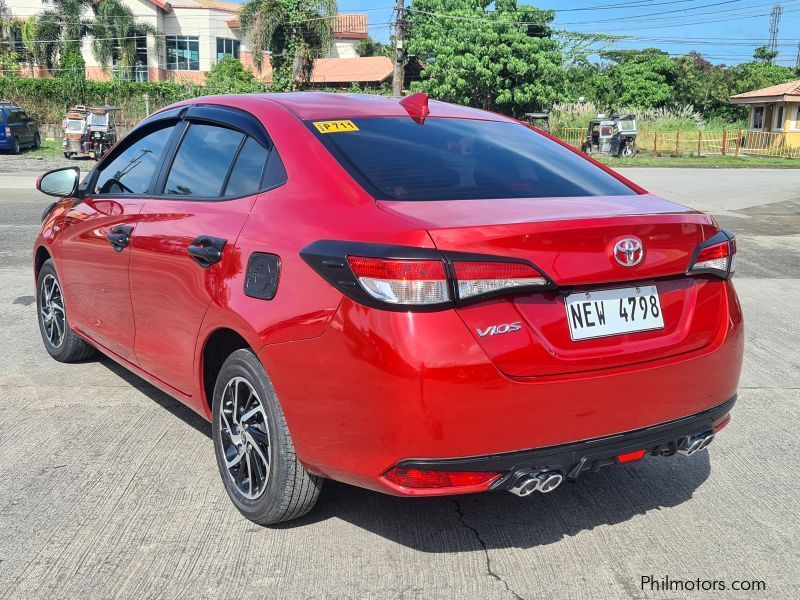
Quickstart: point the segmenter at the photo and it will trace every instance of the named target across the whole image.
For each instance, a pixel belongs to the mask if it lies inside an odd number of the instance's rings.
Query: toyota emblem
[[[632,267],[638,265],[643,260],[644,254],[643,246],[641,241],[635,238],[623,238],[617,242],[614,248],[614,259],[621,265],[627,267]]]

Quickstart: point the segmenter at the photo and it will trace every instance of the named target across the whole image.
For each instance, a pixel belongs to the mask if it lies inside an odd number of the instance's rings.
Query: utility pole
[[[800,71],[800,42],[798,42],[797,51],[797,55],[795,68]]]
[[[403,36],[405,23],[404,0],[396,0],[395,13],[396,11],[394,42],[395,40],[394,63],[392,86],[392,92],[393,96],[401,96],[403,88],[404,68],[404,61]]]
[[[778,37],[780,20],[783,13],[783,7],[780,3],[776,3],[771,10],[769,31],[770,37],[768,45],[768,49],[773,52],[778,52]]]

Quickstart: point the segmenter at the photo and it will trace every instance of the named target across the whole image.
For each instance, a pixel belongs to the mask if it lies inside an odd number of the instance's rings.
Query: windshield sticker
[[[316,121],[312,123],[318,131],[323,134],[343,132],[354,131],[359,131],[359,129],[351,120],[336,120],[332,121]]]

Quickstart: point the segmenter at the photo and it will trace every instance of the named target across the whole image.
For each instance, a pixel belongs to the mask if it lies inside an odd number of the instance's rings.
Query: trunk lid
[[[472,334],[501,371],[512,376],[540,376],[611,368],[665,357],[694,350],[711,343],[720,328],[724,304],[724,288],[712,279],[685,277],[691,256],[699,243],[713,235],[719,229],[710,216],[650,195],[632,196],[412,202],[378,202],[381,208],[426,229],[439,249],[524,259],[533,263],[559,286],[558,290],[502,296],[457,309]],[[578,291],[634,287],[638,285],[656,285],[665,322],[662,329],[575,341],[570,336],[565,305],[565,295]],[[614,245],[625,236],[641,239],[645,252],[642,262],[634,267],[624,267],[614,260]],[[478,335],[488,327],[519,322],[524,326],[508,335]]]

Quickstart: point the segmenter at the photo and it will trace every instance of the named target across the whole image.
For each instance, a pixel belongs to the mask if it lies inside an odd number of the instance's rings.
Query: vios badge
[[[513,323],[494,325],[482,330],[478,328],[476,331],[480,337],[492,336],[519,331],[522,327],[521,322],[513,322]]]

